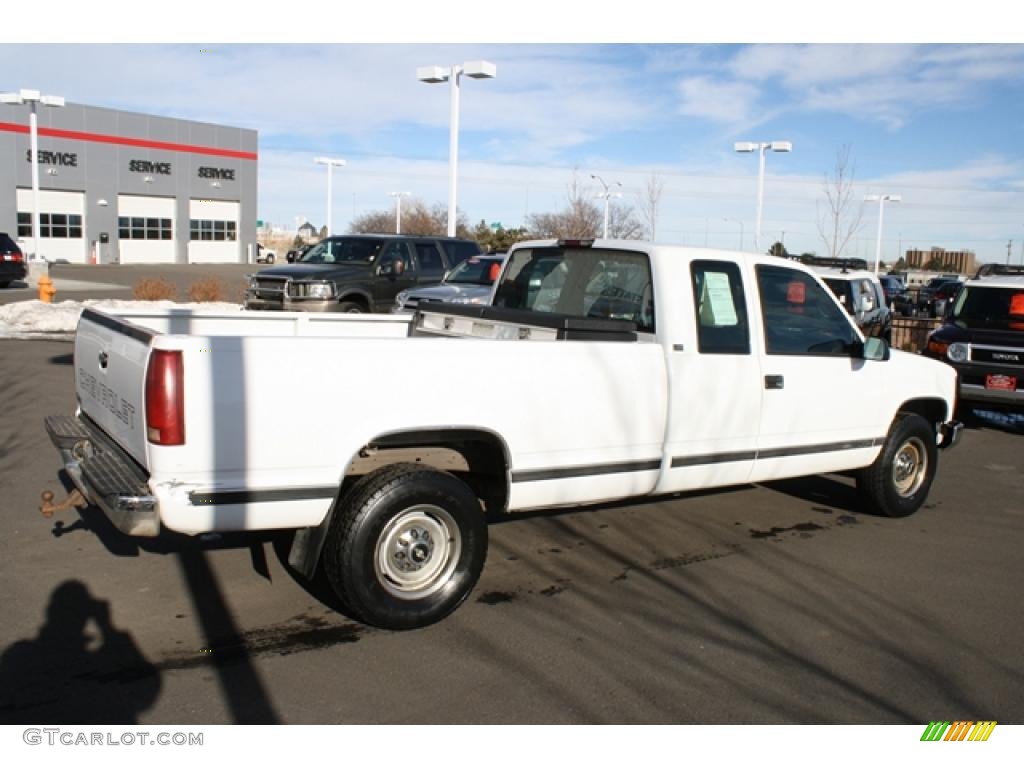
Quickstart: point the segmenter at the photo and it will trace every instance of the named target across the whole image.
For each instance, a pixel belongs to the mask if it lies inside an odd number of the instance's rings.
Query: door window
[[[756,269],[764,325],[766,352],[771,355],[850,356],[854,353],[859,337],[847,318],[824,288],[809,274],[781,267],[758,265]]]

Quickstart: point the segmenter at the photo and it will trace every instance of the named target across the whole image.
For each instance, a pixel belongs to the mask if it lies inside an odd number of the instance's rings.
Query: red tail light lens
[[[185,441],[183,373],[183,361],[182,352],[178,351],[152,350],[146,375],[145,394],[147,437],[150,443],[167,446],[183,445]]]

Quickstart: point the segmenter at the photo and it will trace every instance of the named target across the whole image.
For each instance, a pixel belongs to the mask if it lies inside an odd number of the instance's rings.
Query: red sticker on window
[[[499,274],[501,269],[501,264],[495,263],[491,265],[489,272],[489,280],[492,282],[496,280]]]
[[[787,291],[787,302],[790,304],[797,304],[801,305],[805,303],[806,297],[806,287],[804,283],[797,281],[793,281],[788,284]]]

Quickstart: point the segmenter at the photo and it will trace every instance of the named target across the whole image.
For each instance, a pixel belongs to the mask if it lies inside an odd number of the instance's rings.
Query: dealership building
[[[38,157],[33,159],[30,144],[30,104],[0,104],[0,230],[17,240],[26,254],[33,252],[31,162],[36,159],[39,167],[40,253],[47,260],[75,263],[168,264],[248,262],[255,261],[257,189],[257,131],[68,103],[62,107],[38,106]]]

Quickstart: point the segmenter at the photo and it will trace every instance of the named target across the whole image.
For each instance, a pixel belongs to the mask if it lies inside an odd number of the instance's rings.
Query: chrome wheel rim
[[[400,512],[384,529],[378,538],[374,559],[377,577],[382,585],[391,595],[404,600],[420,599],[436,593],[450,580],[460,556],[462,545],[461,534],[453,517],[445,509],[432,505],[416,505]]]
[[[898,495],[905,498],[913,496],[923,485],[928,469],[928,456],[924,443],[920,438],[912,437],[905,441],[896,452],[892,466],[892,477],[894,486]]]

